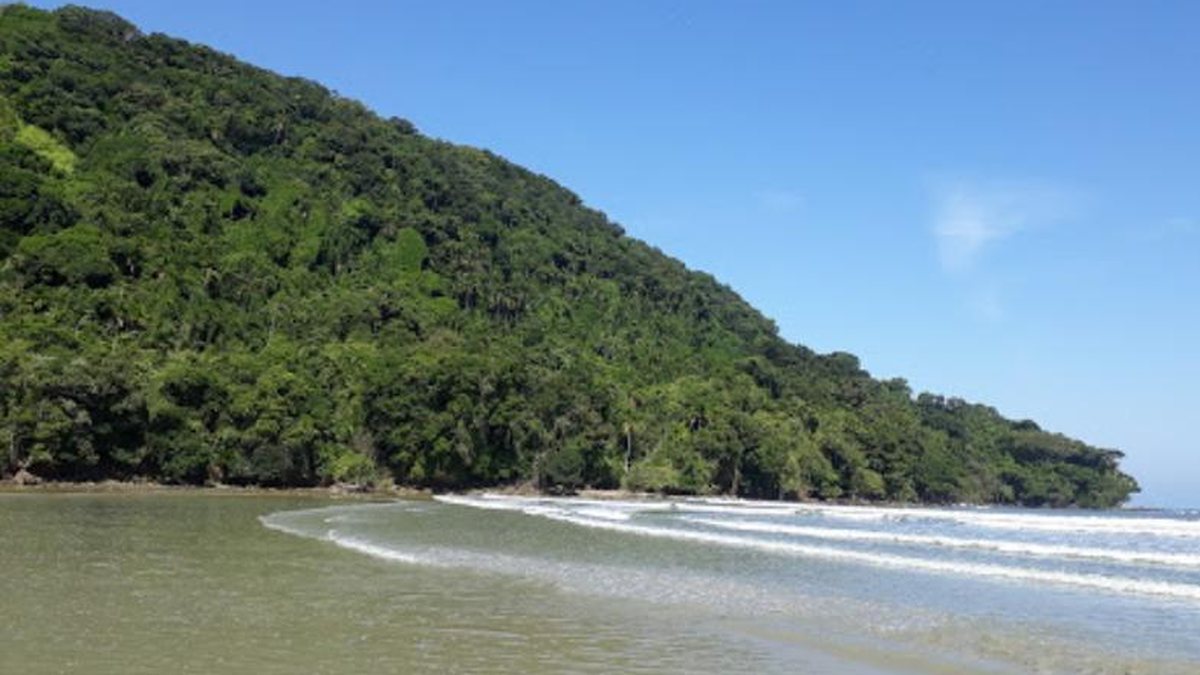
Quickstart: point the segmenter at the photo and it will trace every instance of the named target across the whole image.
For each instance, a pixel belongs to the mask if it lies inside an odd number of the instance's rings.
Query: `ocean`
[[[848,506],[694,498],[639,500],[516,497],[484,494],[438,497],[435,503],[402,503],[271,514],[262,520],[267,527],[318,540],[401,565],[446,568],[543,584],[586,603],[597,598],[673,609],[725,636],[741,632],[764,653],[782,655],[779,665],[786,669],[789,647],[825,649],[837,655],[870,654],[860,666],[888,666],[889,653],[911,657],[915,667],[1002,670],[1200,672],[1200,512],[1181,510],[1050,511],[1004,508],[936,508]]]
[[[214,491],[159,494],[0,494],[0,673],[21,673],[664,672],[765,673],[1200,673],[1200,513],[1184,510],[1051,511],[974,507],[935,508],[846,506],[692,498],[656,499],[535,498],[498,495],[439,496],[433,500],[342,501],[303,497],[221,496]]]

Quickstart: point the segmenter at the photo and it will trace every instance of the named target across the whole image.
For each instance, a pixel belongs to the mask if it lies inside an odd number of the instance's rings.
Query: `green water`
[[[763,670],[875,671],[874,666],[808,646],[760,648],[751,634],[728,640],[711,620],[692,620],[677,608],[576,595],[516,577],[398,564],[263,528],[257,516],[279,510],[327,505],[329,500],[283,497],[216,496],[193,494],[101,495],[0,494],[0,673],[427,672],[561,672],[565,671],[748,672]]]
[[[1195,672],[1195,660],[1166,648],[1186,641],[1190,609],[1157,600],[1072,593],[1068,598],[1083,611],[1060,626],[1031,611],[1007,617],[979,609],[1035,594],[1045,608],[1066,591],[999,583],[954,592],[961,580],[776,555],[765,551],[609,531],[524,514],[433,502],[370,503],[316,498],[185,492],[141,494],[0,493],[0,673],[152,673],[641,672],[734,673]],[[1124,642],[1092,635],[1113,622],[1146,629]],[[676,516],[661,513],[659,528]]]

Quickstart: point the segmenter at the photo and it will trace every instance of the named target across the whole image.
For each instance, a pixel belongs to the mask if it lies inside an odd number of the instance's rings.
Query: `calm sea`
[[[189,495],[0,495],[0,672],[777,672],[1200,672],[1200,514],[1188,511],[1036,511],[1012,509],[855,507],[702,499],[644,500],[542,499],[484,495],[379,503]]]

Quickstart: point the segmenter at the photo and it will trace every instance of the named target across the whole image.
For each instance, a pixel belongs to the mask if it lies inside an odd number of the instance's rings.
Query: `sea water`
[[[711,499],[631,500],[514,497],[487,495],[437,497],[437,503],[347,507],[267,516],[263,524],[403,565],[442,567],[539,582],[585,602],[601,598],[676,610],[726,636],[742,633],[763,652],[783,654],[795,643],[843,654],[863,653],[870,664],[882,653],[911,657],[915,668],[1026,670],[1200,671],[1200,514],[1189,511],[1051,511],[993,508],[866,507]]]
[[[0,673],[279,672],[1200,672],[1200,514],[1186,511],[1041,511],[1014,509],[864,507],[709,499],[546,499],[495,495],[443,496],[435,500],[338,503],[323,499],[169,495],[0,495]]]

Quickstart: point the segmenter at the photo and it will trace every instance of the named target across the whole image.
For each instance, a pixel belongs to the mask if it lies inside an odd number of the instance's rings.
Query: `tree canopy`
[[[305,485],[390,478],[405,484],[447,489],[529,481],[549,491],[589,486],[771,498],[873,499],[1102,506],[1123,502],[1137,485],[1117,467],[1121,452],[1093,447],[960,400],[912,392],[903,380],[874,380],[849,353],[819,354],[779,338],[775,326],[724,285],[633,238],[566,189],[488,152],[423,137],[405,119],[384,119],[308,80],[276,76],[205,47],[142,32],[113,14],[69,6],[51,13],[11,4],[0,8],[0,437],[4,474],[24,470],[55,479],[148,478],[166,481]]]

